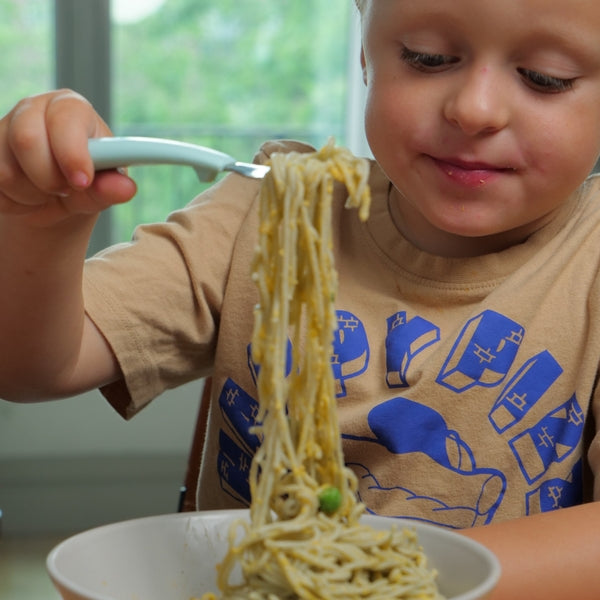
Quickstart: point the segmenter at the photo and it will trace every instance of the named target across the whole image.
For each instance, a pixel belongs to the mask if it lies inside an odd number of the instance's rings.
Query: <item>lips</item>
[[[506,174],[512,173],[516,170],[510,167],[500,166],[478,161],[466,161],[454,158],[445,158],[443,159],[431,157],[438,170],[449,180],[461,185],[469,187],[480,187],[494,179]]]

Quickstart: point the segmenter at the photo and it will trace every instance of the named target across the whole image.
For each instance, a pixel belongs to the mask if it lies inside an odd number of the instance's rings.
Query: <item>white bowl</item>
[[[137,519],[99,527],[68,538],[53,549],[47,557],[48,574],[64,600],[188,600],[209,591],[217,592],[215,566],[226,552],[228,527],[233,519],[247,518],[247,510],[182,513]],[[414,528],[430,562],[439,572],[439,587],[442,594],[451,600],[480,600],[486,597],[496,584],[500,573],[499,563],[490,551],[470,539],[445,529],[412,521],[366,516],[365,521],[379,529],[387,529],[391,523]]]

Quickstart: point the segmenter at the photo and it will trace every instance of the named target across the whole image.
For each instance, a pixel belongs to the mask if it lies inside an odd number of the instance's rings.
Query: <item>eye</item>
[[[426,53],[412,50],[402,45],[401,54],[401,58],[405,63],[414,68],[421,71],[435,71],[440,70],[447,66],[458,62],[458,58],[453,56],[433,53]]]
[[[558,93],[567,91],[572,89],[575,81],[575,79],[559,78],[528,69],[519,67],[518,72],[528,85],[534,89],[543,93]]]

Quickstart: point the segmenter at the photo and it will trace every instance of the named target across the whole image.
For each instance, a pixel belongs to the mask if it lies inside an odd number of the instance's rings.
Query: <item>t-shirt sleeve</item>
[[[237,236],[249,213],[256,210],[260,182],[232,174],[224,178],[182,209],[171,214],[166,222],[137,227],[131,242],[111,247],[88,260],[85,265],[83,290],[87,313],[106,339],[115,355],[122,373],[121,379],[100,390],[117,411],[126,418],[130,418],[165,390],[211,374],[213,366],[222,304],[227,286]],[[279,141],[265,143],[255,157],[255,162],[265,163],[273,152],[310,151],[312,147],[296,142]],[[136,201],[153,201],[141,198]]]
[[[83,286],[86,311],[107,340],[117,359],[123,379],[103,388],[102,392],[121,415],[128,419],[163,391],[209,374],[212,367],[221,303],[227,282],[229,267],[237,233],[257,195],[259,183],[230,175],[201,195],[186,207],[171,214],[165,223],[137,227],[132,242],[114,246],[86,261]]]

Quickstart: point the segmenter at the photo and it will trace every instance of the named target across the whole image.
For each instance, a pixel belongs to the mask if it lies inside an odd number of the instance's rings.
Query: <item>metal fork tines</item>
[[[256,179],[262,179],[270,169],[270,166],[265,165],[241,162],[237,161],[232,164],[224,166],[222,170],[234,172],[246,177]]]

